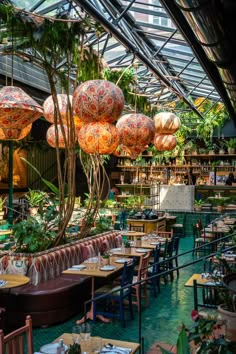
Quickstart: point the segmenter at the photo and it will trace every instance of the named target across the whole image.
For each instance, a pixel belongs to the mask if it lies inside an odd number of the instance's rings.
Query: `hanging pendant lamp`
[[[33,122],[43,115],[43,109],[37,102],[24,92],[21,88],[13,86],[4,86],[0,91],[0,128],[2,128],[4,132],[6,139],[10,136],[17,136],[19,131]]]

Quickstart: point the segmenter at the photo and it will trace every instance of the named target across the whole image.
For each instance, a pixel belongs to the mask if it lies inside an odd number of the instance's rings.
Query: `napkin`
[[[128,354],[132,352],[132,349],[131,348],[127,348],[123,347],[113,346],[110,348],[104,346],[101,352],[99,353],[111,353],[118,354],[116,353],[123,354]]]
[[[1,287],[7,284],[7,281],[0,279],[0,287]]]

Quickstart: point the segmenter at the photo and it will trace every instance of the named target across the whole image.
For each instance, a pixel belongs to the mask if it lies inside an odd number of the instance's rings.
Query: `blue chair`
[[[124,267],[122,273],[121,280],[119,285],[108,284],[96,290],[94,295],[93,316],[95,322],[97,315],[102,315],[109,318],[116,318],[120,319],[123,327],[125,327],[125,310],[128,304],[130,314],[130,318],[133,319],[132,296],[132,285],[134,270],[136,259],[134,259],[130,262],[125,262]],[[104,297],[100,299],[95,299],[100,296],[104,294]],[[130,286],[124,289],[124,287],[130,285]],[[97,308],[100,307],[101,309]]]
[[[157,292],[160,293],[160,277],[156,276],[160,273],[160,268],[159,264],[160,258],[160,249],[159,245],[157,245],[154,251],[153,258],[153,263],[149,268],[148,273],[148,277],[152,277],[150,280],[150,288],[151,292],[154,297],[157,297]]]

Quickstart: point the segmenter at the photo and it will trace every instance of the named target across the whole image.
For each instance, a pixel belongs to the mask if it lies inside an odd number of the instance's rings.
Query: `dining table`
[[[121,235],[127,237],[132,240],[136,239],[137,238],[143,237],[143,236],[147,235],[147,233],[138,231],[127,230],[123,230],[121,233]]]
[[[30,282],[30,278],[26,276],[18,274],[0,274],[0,290],[5,289],[9,289],[25,285]]]
[[[120,347],[120,351],[119,354],[125,354],[128,352],[131,354],[133,354],[140,350],[140,344],[137,342],[123,341],[114,339],[106,338],[101,338],[102,342],[102,346],[104,347],[109,344],[110,347],[110,345],[114,346],[114,353],[116,353],[116,349],[118,352]],[[61,338],[64,342],[68,347],[73,344],[73,342],[72,333],[63,333],[57,338],[52,342],[54,343],[58,343]],[[83,347],[83,340],[81,343],[81,350],[82,354],[84,352]],[[91,345],[92,344],[93,336],[90,336],[91,340],[89,344]],[[89,346],[87,346],[86,349],[89,353],[92,350],[89,350]],[[113,352],[111,348],[109,354]],[[123,349],[124,351],[121,350]]]
[[[102,278],[108,278],[117,273],[124,267],[124,263],[112,262],[111,260],[109,265],[105,265],[99,264],[99,261],[95,262],[90,262],[89,258],[88,260],[78,265],[74,265],[74,266],[62,272],[64,274],[70,274],[82,276],[91,276],[91,305],[89,311],[81,319],[77,321],[77,324],[80,324],[84,322],[88,319],[92,320],[94,319],[93,314],[93,302],[95,290],[95,277]],[[110,322],[110,319],[106,318],[101,315],[97,315],[97,318],[104,322]]]
[[[219,285],[218,282],[213,279],[209,273],[200,273],[202,274],[195,273],[186,281],[185,286],[186,287],[193,287],[194,283],[194,279],[195,281],[196,279],[198,286],[203,285],[209,283],[211,286],[215,284],[216,286]]]
[[[151,252],[151,251],[150,247],[143,248],[141,247],[131,247],[131,248],[127,250],[127,249],[122,247],[120,248],[112,249],[111,251],[113,256],[131,257],[140,257],[149,252]]]

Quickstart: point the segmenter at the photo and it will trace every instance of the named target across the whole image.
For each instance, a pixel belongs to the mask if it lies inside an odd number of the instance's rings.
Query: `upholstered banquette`
[[[0,269],[1,273],[11,273],[27,275],[30,279],[30,283],[22,287],[12,288],[10,292],[1,290],[0,295],[0,304],[7,309],[7,325],[11,327],[21,325],[24,321],[26,315],[31,314],[34,326],[47,326],[57,322],[63,321],[67,318],[83,310],[83,304],[85,300],[90,298],[90,288],[91,282],[89,277],[74,275],[67,275],[61,274],[64,270],[76,264],[80,264],[88,258],[96,255],[102,250],[120,246],[122,240],[118,231],[112,231],[76,241],[38,253],[32,254],[11,253],[0,258]]]

